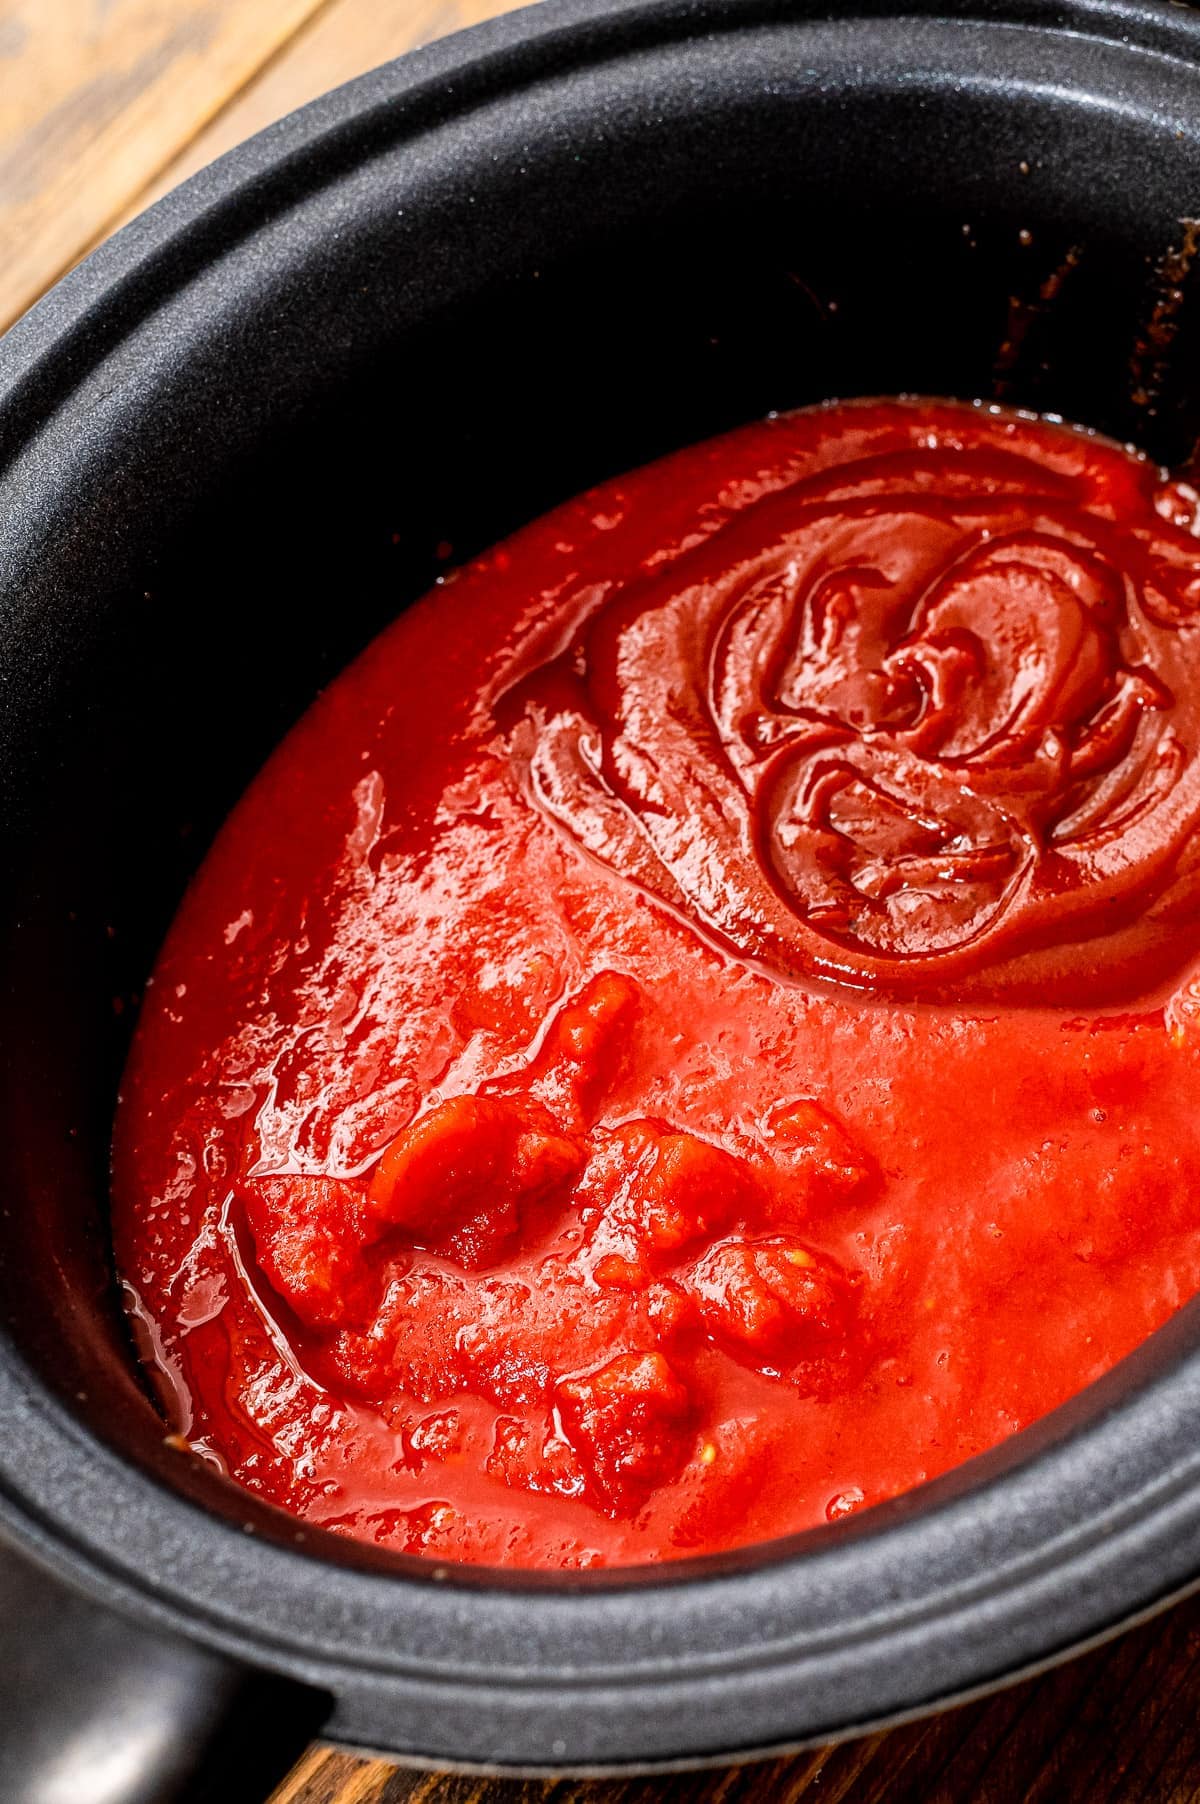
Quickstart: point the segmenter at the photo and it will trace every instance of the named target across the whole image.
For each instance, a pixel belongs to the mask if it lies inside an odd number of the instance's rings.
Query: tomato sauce
[[[896,400],[833,405],[771,420],[685,451],[573,501],[451,577],[396,622],[312,707],[232,814],[185,901],[149,986],[117,1113],[113,1232],[132,1317],[181,1441],[261,1497],[337,1533],[441,1560],[574,1569],[708,1553],[838,1519],[930,1478],[1025,1426],[1112,1366],[1200,1288],[1200,987],[1189,980],[1200,934],[1200,560],[1196,493],[1128,451],[1060,424],[981,406]]]

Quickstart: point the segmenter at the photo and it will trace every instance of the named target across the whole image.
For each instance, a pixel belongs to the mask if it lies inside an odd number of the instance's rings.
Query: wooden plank
[[[300,105],[407,50],[510,9],[508,0],[333,0],[205,127],[136,197],[119,223],[123,222],[228,149]]]
[[[329,0],[0,0],[0,330],[16,317],[118,219],[141,190],[293,34]]]

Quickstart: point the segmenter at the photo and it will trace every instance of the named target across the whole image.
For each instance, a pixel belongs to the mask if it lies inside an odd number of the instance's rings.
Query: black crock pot
[[[1200,1576],[1200,1317],[1194,1304],[1107,1379],[1034,1429],[935,1484],[842,1525],[716,1559],[571,1579],[448,1569],[354,1548],[259,1505],[165,1441],[122,1325],[104,1225],[109,1127],[137,991],[192,868],[245,781],[319,686],[433,576],[444,541],[463,557],[585,484],[732,423],[832,395],[908,391],[1001,399],[1066,415],[1185,464],[1200,432],[1200,287],[1190,268],[1200,209],[1200,17],[1154,0],[919,0],[822,6],[811,0],[549,0],[372,73],[263,133],[155,207],[60,284],[0,346],[0,849],[4,1056],[0,1118],[0,1530],[6,1543],[0,1647],[6,1679],[0,1782],[5,1802],[44,1796],[29,1775],[98,1747],[88,1723],[103,1707],[108,1764],[80,1762],[75,1801],[211,1795],[187,1768],[250,1720],[263,1761],[284,1760],[311,1731],[423,1762],[574,1771],[715,1760],[840,1735],[997,1684],[1165,1605]]]

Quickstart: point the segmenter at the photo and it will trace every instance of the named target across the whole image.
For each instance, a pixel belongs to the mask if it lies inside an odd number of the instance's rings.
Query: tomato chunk
[[[268,1176],[245,1183],[240,1192],[259,1264],[270,1283],[305,1324],[319,1329],[363,1322],[372,1311],[376,1287],[362,1253],[367,1234],[361,1186],[325,1176]]]
[[[513,1489],[535,1493],[579,1496],[584,1490],[585,1478],[575,1454],[568,1443],[544,1425],[538,1425],[525,1418],[502,1415],[496,1423],[492,1449],[486,1460],[486,1471]]]
[[[377,1223],[403,1228],[420,1244],[448,1253],[466,1267],[477,1267],[500,1257],[518,1238],[521,1205],[546,1197],[570,1181],[584,1161],[579,1142],[560,1133],[544,1109],[509,1098],[465,1095],[443,1102],[395,1138],[384,1152],[369,1183],[369,1205]]]
[[[584,1197],[596,1199],[590,1240],[599,1256],[593,1270],[598,1282],[636,1287],[649,1281],[650,1274],[667,1266],[686,1248],[711,1236],[757,1208],[761,1199],[752,1173],[744,1161],[691,1134],[671,1131],[650,1120],[623,1124],[603,1148],[584,1179]]]
[[[753,1243],[732,1240],[714,1248],[695,1263],[688,1282],[707,1328],[715,1337],[759,1362],[790,1364],[813,1356],[829,1341],[845,1337],[848,1329],[849,1287],[831,1263],[795,1241],[781,1240]]]
[[[655,1486],[669,1481],[681,1467],[691,1439],[691,1411],[687,1392],[664,1355],[657,1352],[625,1352],[592,1374],[560,1380],[556,1395],[565,1432],[587,1470],[591,1485],[603,1506],[614,1512],[633,1512]]]
[[[640,987],[627,975],[603,970],[564,1008],[552,1024],[531,1074],[531,1087],[549,1108],[576,1129],[592,1125],[597,1111],[626,1068],[630,1052],[630,1038],[640,1010]]]
[[[812,1098],[800,1098],[779,1105],[766,1117],[769,1144],[778,1170],[790,1181],[777,1193],[776,1212],[786,1216],[805,1215],[814,1207],[858,1197],[870,1188],[876,1176],[872,1163],[830,1111]]]
[[[646,1246],[656,1258],[666,1258],[698,1238],[706,1238],[744,1211],[754,1192],[753,1180],[743,1163],[717,1147],[686,1133],[667,1133],[658,1137],[631,1176],[625,1200]]]

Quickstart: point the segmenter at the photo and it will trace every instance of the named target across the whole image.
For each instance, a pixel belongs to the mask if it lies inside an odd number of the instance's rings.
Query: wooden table
[[[174,184],[253,131],[331,86],[422,42],[503,10],[498,0],[0,0],[0,330],[102,238]],[[315,1746],[274,1796],[272,1804],[683,1804],[790,1804],[801,1797],[813,1804],[1024,1803],[1177,1804],[1200,1797],[1200,1598],[1096,1652],[1017,1688],[926,1722],[775,1763],[720,1772],[600,1784],[499,1782],[412,1773]]]

